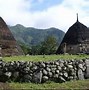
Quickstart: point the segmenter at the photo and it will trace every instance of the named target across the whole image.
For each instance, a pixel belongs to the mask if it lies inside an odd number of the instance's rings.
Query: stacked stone
[[[5,62],[1,60],[0,61],[0,82],[4,82],[8,81],[8,82],[12,81],[17,82],[28,82],[39,83],[43,83],[47,81],[62,82],[73,80],[82,80],[88,78],[89,78],[89,60],[87,59],[84,59],[80,60],[59,60],[44,62],[38,62],[22,61],[17,61]]]

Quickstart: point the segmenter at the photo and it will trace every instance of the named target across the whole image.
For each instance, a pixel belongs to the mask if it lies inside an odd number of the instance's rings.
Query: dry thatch
[[[70,28],[69,28],[62,41],[56,53],[58,54],[63,53],[75,54],[80,53],[88,53],[89,51],[89,29],[84,25],[78,21],[78,17],[77,20]]]
[[[0,54],[3,56],[7,56],[18,55],[22,55],[23,53],[23,52],[17,43],[14,37],[11,32],[2,18],[0,16]]]

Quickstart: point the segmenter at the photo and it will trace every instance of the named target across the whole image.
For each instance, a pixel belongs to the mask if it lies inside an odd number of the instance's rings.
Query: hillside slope
[[[59,45],[65,33],[63,31],[56,28],[42,29],[38,29],[30,27],[25,27],[19,24],[15,25],[17,26],[9,26],[10,29],[15,38],[18,42],[23,43],[27,45],[31,45],[29,46],[40,44],[43,40],[44,42],[44,39],[48,36],[54,36],[56,39]]]

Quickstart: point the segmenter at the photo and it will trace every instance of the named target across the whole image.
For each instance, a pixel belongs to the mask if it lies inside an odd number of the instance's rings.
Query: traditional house
[[[23,55],[24,54],[22,50],[18,44],[17,43],[14,37],[6,24],[2,18],[0,16],[0,55],[3,56],[8,56],[19,55]]]
[[[78,19],[78,14],[77,16],[77,21],[69,28],[64,37],[56,53],[59,54],[67,53],[72,54],[85,53],[89,53],[89,28],[87,28],[84,24],[80,23]]]

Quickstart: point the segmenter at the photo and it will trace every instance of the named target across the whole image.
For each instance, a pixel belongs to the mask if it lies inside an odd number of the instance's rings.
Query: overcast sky
[[[21,24],[28,27],[45,28],[55,27],[60,29],[66,32],[71,25],[76,22],[76,13],[80,14],[79,15],[79,21],[84,24],[88,27],[89,27],[89,0],[0,0],[0,16],[5,20],[8,25],[12,25]]]

